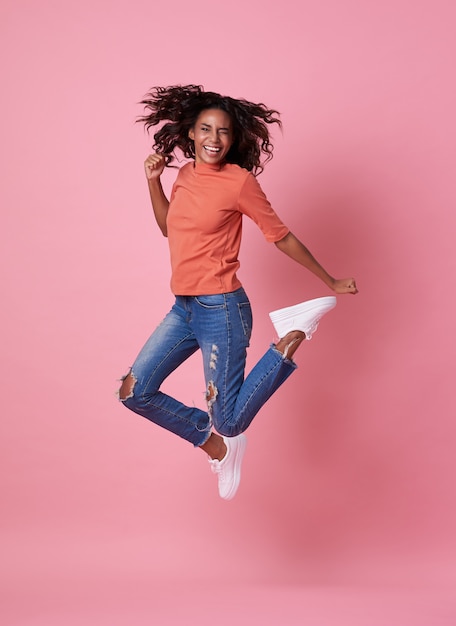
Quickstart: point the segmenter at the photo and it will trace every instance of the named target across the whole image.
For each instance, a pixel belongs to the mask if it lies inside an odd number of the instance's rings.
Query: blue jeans
[[[171,310],[146,343],[134,363],[130,372],[134,383],[130,395],[121,400],[128,408],[187,440],[197,446],[203,445],[210,436],[212,426],[220,434],[232,437],[246,430],[261,407],[297,367],[295,363],[288,359],[272,345],[244,380],[246,350],[249,344],[252,327],[252,315],[249,300],[244,290],[241,288],[233,292],[219,295],[191,296],[178,296]],[[187,406],[159,390],[163,380],[198,349],[202,352],[206,385],[207,411]]]

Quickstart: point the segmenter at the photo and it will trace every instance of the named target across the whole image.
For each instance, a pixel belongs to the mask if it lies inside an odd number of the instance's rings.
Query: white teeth
[[[220,151],[222,149],[214,147],[204,146],[204,148],[207,152],[208,151],[216,153]]]

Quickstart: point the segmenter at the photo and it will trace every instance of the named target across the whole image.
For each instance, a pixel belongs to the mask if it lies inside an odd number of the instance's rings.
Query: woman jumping
[[[262,231],[267,241],[321,279],[335,294],[358,293],[354,278],[334,280],[282,222],[272,208],[255,177],[273,154],[268,125],[281,124],[277,112],[264,105],[207,92],[199,86],[154,87],[142,102],[146,113],[139,119],[147,129],[161,124],[154,136],[153,153],[145,160],[145,170],[155,219],[163,235],[168,238],[172,270],[171,287],[176,303],[148,340],[120,385],[119,398],[130,409],[190,442],[208,455],[211,468],[217,474],[220,497],[230,500],[238,489],[246,441],[244,432],[263,405],[296,368],[293,355],[304,339],[310,340],[322,316],[336,305],[335,295],[319,298],[269,313],[278,338],[245,378],[246,353],[252,330],[252,315],[249,300],[237,276],[243,214],[252,219]],[[159,390],[163,380],[198,349],[202,352],[206,389],[207,411],[187,406]],[[159,177],[175,158],[176,150],[189,160],[179,171],[168,201]]]

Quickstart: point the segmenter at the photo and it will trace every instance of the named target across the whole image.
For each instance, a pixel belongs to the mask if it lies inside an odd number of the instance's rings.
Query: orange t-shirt
[[[286,236],[289,230],[275,213],[256,179],[250,172],[234,164],[226,164],[222,166],[190,162],[181,168],[172,189],[167,221],[172,273],[171,288],[174,295],[206,295],[232,292],[242,286],[236,275],[240,264],[238,258],[241,240],[243,213],[251,218],[259,227],[268,242],[277,242]]]

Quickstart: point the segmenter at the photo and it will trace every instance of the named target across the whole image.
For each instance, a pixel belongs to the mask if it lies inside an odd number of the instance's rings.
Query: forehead
[[[205,123],[212,126],[228,128],[232,128],[232,121],[230,115],[226,112],[220,109],[204,109],[199,115],[197,119],[197,123]]]

